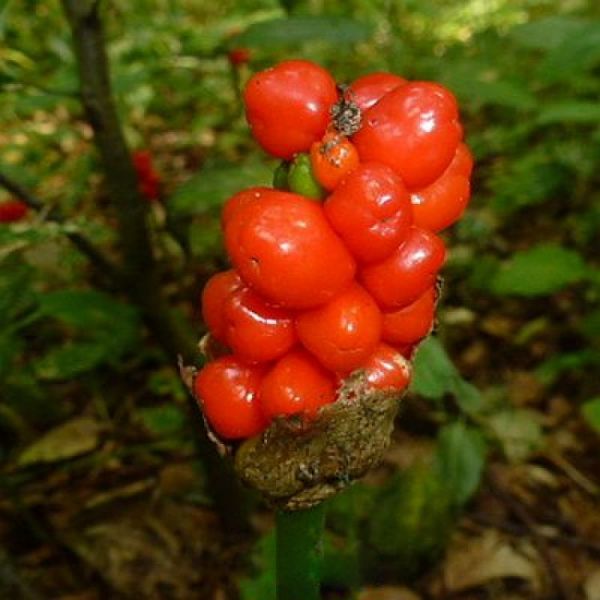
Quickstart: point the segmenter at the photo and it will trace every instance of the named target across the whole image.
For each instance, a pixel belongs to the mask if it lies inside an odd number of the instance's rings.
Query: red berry
[[[379,305],[387,309],[396,309],[405,307],[415,301],[429,288],[435,285],[438,272],[445,260],[446,253],[443,241],[433,233],[413,226],[407,239],[391,256],[381,262],[365,266],[360,274],[361,280],[366,289],[375,299]]]
[[[274,190],[265,190],[256,200],[246,203],[233,213],[225,226],[225,244],[234,266],[246,283],[272,303],[289,308],[309,308],[325,303],[347,286],[354,277],[355,263],[343,244],[330,227],[319,204],[296,194]]]
[[[470,199],[470,184],[469,179],[473,163],[473,159],[466,145],[461,143],[458,147],[454,158],[444,173],[430,185],[412,193],[411,198],[413,209],[414,221],[417,226],[429,229],[436,232],[445,229],[457,221],[463,213]]]
[[[402,181],[388,166],[374,163],[367,163],[360,166],[344,180],[340,184],[324,203],[324,211],[333,228],[343,240],[356,259],[364,263],[382,260],[390,255],[408,235],[412,221],[412,214],[409,195]]]
[[[395,347],[404,346],[410,346],[429,334],[433,326],[437,291],[432,287],[412,303],[405,307],[396,311],[383,313],[382,339]]]
[[[219,436],[228,439],[235,439],[251,437],[260,433],[267,425],[267,421],[261,410],[257,397],[257,393],[264,374],[264,368],[246,365],[236,357],[227,356],[216,359],[204,366],[194,379],[194,392],[210,425]]]
[[[243,47],[238,48],[232,48],[228,53],[228,59],[231,65],[236,66],[240,66],[246,64],[250,61],[251,55],[251,49]]]
[[[359,163],[359,158],[357,150],[351,142],[344,136],[337,133],[327,133],[321,141],[313,143],[310,152],[312,170],[317,181],[326,189],[330,191],[334,189],[344,177],[348,175],[358,167]]]
[[[152,162],[152,157],[150,152],[146,150],[137,150],[132,155],[133,164],[137,174],[138,180],[139,191],[142,196],[149,201],[156,201],[159,197],[160,189],[160,176],[154,169]]]
[[[243,288],[235,291],[225,300],[224,313],[226,343],[236,355],[248,362],[265,362],[278,359],[291,349],[297,340],[292,316],[287,310],[268,305],[260,296],[248,288]]]
[[[376,104],[384,95],[408,82],[403,78],[393,74],[384,72],[376,72],[359,78],[352,83],[349,87],[349,99],[359,106],[362,111],[364,111]]]
[[[23,219],[27,213],[29,209],[28,205],[21,201],[17,199],[0,202],[0,223],[8,223],[17,222]]]
[[[410,380],[410,364],[400,352],[389,346],[383,343],[378,346],[370,357],[362,364],[360,368],[365,371],[368,383],[374,388],[378,389],[399,391],[405,389]]]
[[[254,136],[265,151],[279,158],[290,159],[298,152],[307,152],[312,144],[323,137],[330,118],[329,109],[336,102],[338,95],[335,81],[329,73],[317,64],[304,60],[289,60],[255,74],[249,81],[244,92],[246,115]]]
[[[202,313],[203,319],[214,338],[222,343],[226,343],[226,324],[224,318],[224,306],[227,298],[235,291],[243,287],[243,283],[237,273],[233,270],[228,270],[214,275],[209,279],[204,288],[202,294]]]
[[[318,359],[321,364],[330,370],[340,372],[349,372],[362,363],[372,352],[380,340],[382,318],[381,313],[375,302],[359,284],[354,283],[326,305],[304,312],[297,317],[296,324],[298,335],[303,345]]]
[[[260,400],[263,412],[270,418],[300,414],[309,417],[314,416],[321,407],[335,401],[335,390],[333,376],[324,369],[316,360],[303,350],[295,350],[281,358],[267,374],[264,378],[260,390]]]
[[[224,229],[237,211],[246,205],[261,197],[266,193],[267,195],[271,192],[271,188],[257,186],[242,190],[231,197],[224,204],[221,215],[221,224]]]
[[[362,162],[375,161],[388,165],[401,177],[409,189],[418,188],[428,185],[440,176],[450,163],[462,136],[462,129],[458,120],[458,112],[455,98],[447,89],[438,84],[427,82],[411,82],[399,87],[385,95],[371,108],[364,113],[362,128],[352,137]]]

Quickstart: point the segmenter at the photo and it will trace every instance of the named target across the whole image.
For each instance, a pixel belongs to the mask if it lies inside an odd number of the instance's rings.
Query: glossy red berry
[[[286,355],[277,362],[264,378],[260,390],[260,399],[263,412],[270,418],[300,414],[312,418],[322,406],[332,403],[335,399],[335,389],[333,375],[328,372],[311,356],[305,350],[294,350]]]
[[[359,367],[365,372],[368,383],[375,389],[400,391],[406,388],[410,380],[411,373],[410,368],[410,364],[404,356],[397,350],[383,343],[378,346],[370,357]]]
[[[266,192],[267,196],[271,192],[271,188],[257,186],[242,190],[229,198],[224,205],[221,214],[221,224],[224,229],[236,213],[236,212],[248,204],[262,197]]]
[[[443,86],[428,82],[411,82],[400,86],[385,95],[374,105],[364,113],[362,127],[353,137],[362,162],[374,161],[388,165],[400,176],[409,189],[421,188],[435,181],[450,164],[462,136],[462,129],[458,119],[458,111],[455,97]]]
[[[383,313],[382,339],[386,342],[393,345],[397,348],[403,346],[409,346],[419,341],[430,333],[434,322],[436,299],[437,294],[435,288],[432,287],[412,303],[405,307],[395,311]]]
[[[382,72],[376,72],[359,78],[352,83],[349,87],[349,97],[363,112],[374,105],[386,94],[407,82],[404,78],[390,73]]]
[[[223,311],[225,326],[225,337],[227,346],[238,356],[242,359],[249,362],[266,362],[278,359],[291,349],[297,341],[293,318],[289,311],[268,305],[258,294],[248,288],[244,288],[234,291],[225,301]]]
[[[438,272],[445,260],[446,252],[443,241],[433,233],[421,228],[412,227],[407,240],[392,255],[383,261],[365,266],[360,273],[361,281],[369,293],[373,296],[380,306],[386,309],[397,309],[405,307],[415,301],[428,289],[435,285]]]
[[[244,285],[239,276],[234,269],[214,274],[207,282],[202,293],[202,313],[203,319],[213,337],[222,343],[226,343],[224,312],[224,306],[229,296],[234,292],[244,287]]]
[[[265,372],[263,367],[249,366],[234,356],[225,356],[212,361],[203,367],[194,380],[194,392],[206,418],[213,430],[220,436],[227,439],[237,439],[251,437],[263,431],[267,425],[267,421],[260,407],[257,394]]]
[[[296,318],[296,328],[301,342],[319,361],[322,365],[332,371],[347,373],[362,363],[372,352],[380,340],[382,321],[381,313],[375,302],[365,290],[354,282],[345,290],[325,305],[302,313]]]
[[[336,189],[327,199],[324,205],[324,211],[333,228],[343,240],[356,259],[363,263],[380,261],[392,254],[408,235],[412,221],[412,213],[409,195],[401,179],[387,166],[375,163],[368,163],[361,165],[342,181]]]
[[[249,202],[234,213],[225,226],[225,243],[232,262],[244,281],[272,303],[289,308],[309,308],[325,303],[347,286],[354,277],[355,269],[354,260],[339,237],[332,230],[323,213],[321,206],[311,200],[295,194],[276,190],[264,191],[255,201]]]
[[[29,209],[28,205],[17,199],[0,202],[0,223],[8,223],[17,222],[23,219],[26,215]]]
[[[309,151],[311,144],[321,139],[325,132],[330,118],[330,107],[336,102],[338,95],[335,80],[326,70],[314,63],[304,60],[292,60],[282,62],[273,67],[257,73],[249,80],[244,92],[247,119],[255,138],[264,150],[276,157],[290,160],[295,153]]]
[[[428,186],[416,191],[411,194],[411,201],[413,208],[414,221],[417,226],[429,229],[436,232],[445,229],[457,221],[462,215],[470,199],[470,183],[469,179],[473,163],[472,157],[466,145],[461,143],[458,147],[452,162],[441,176]]]
[[[132,159],[138,179],[138,185],[140,193],[145,199],[151,202],[159,199],[160,191],[160,176],[154,168],[151,153],[147,150],[137,150],[132,155]]]
[[[310,155],[313,173],[318,182],[327,190],[331,191],[347,176],[359,166],[358,152],[352,143],[345,136],[331,131],[325,135],[321,141],[315,143],[311,146]]]

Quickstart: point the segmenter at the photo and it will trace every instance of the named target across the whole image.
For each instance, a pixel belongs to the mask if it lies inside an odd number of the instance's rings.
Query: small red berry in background
[[[160,176],[153,166],[152,157],[151,153],[147,150],[139,150],[132,153],[132,159],[138,178],[139,191],[144,198],[150,202],[158,200],[160,195]]]
[[[267,426],[267,421],[259,405],[257,392],[264,375],[264,368],[245,364],[235,356],[225,356],[208,363],[198,374],[194,381],[194,390],[201,403],[202,409],[212,428],[222,437],[228,439],[237,439],[251,437],[261,432]]]
[[[29,206],[20,200],[13,199],[1,202],[0,203],[0,223],[11,223],[20,221],[25,217],[29,210]]]
[[[195,393],[214,432],[231,441],[259,434],[275,419],[293,416],[311,422],[321,408],[336,401],[338,390],[354,372],[368,389],[399,394],[410,382],[410,362],[420,341],[431,333],[435,318],[438,276],[447,254],[443,240],[435,234],[458,221],[469,201],[473,158],[464,142],[455,98],[444,86],[430,82],[411,82],[395,74],[379,72],[366,75],[338,89],[332,76],[320,66],[305,60],[289,60],[253,75],[244,91],[245,113],[253,135],[265,152],[283,160],[274,177],[277,188],[250,187],[233,195],[224,205],[221,219],[226,250],[233,268],[210,278],[203,293],[203,316],[211,335],[233,354],[207,364],[195,378]],[[141,154],[137,167],[140,174],[152,172],[150,154]],[[230,51],[229,59],[234,66],[248,62],[242,48]]]
[[[246,115],[254,137],[266,152],[276,157],[288,160],[292,158],[295,153],[308,151],[313,143],[322,138],[329,123],[331,106],[336,102],[338,95],[335,80],[326,70],[312,62],[301,60],[289,60],[255,74],[249,81],[244,92]]]
[[[298,414],[313,417],[321,407],[331,403],[335,400],[334,376],[325,369],[309,354],[303,350],[295,350],[280,359],[264,378],[259,391],[261,404],[265,415],[271,419],[281,416],[288,416]]]
[[[227,56],[229,61],[232,66],[237,67],[247,64],[250,60],[251,56],[251,51],[249,48],[241,47],[237,47],[229,50]]]

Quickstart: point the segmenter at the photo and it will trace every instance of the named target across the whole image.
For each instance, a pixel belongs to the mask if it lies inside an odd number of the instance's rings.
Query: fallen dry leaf
[[[586,600],[600,600],[600,569],[595,570],[587,576],[583,586],[584,591]]]
[[[386,586],[382,587],[376,587],[364,588],[359,594],[357,600],[420,600],[421,597],[406,587]]]
[[[48,463],[61,461],[85,454],[95,449],[98,445],[101,426],[96,420],[86,417],[81,417],[69,421],[49,431],[25,449],[21,454],[18,460],[18,466],[26,466],[38,463]]]
[[[460,540],[449,549],[443,572],[445,586],[448,592],[454,593],[484,585],[496,579],[515,578],[526,580],[530,585],[532,589],[539,589],[541,585],[541,579],[539,569],[528,548],[524,547],[518,550],[502,539],[496,531],[488,530],[481,537],[468,540]]]

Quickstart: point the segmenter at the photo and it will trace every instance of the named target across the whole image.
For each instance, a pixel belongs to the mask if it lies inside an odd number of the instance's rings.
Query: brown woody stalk
[[[124,136],[111,87],[103,25],[99,10],[99,0],[61,0],[72,31],[74,49],[78,66],[81,98],[88,120],[94,131],[95,143],[100,156],[110,197],[114,205],[118,222],[118,235],[123,260],[122,275],[126,292],[132,301],[139,307],[148,327],[172,361],[181,354],[189,360],[196,356],[197,350],[194,335],[172,310],[161,292],[161,283],[152,247],[150,233],[146,217],[147,204],[139,193],[137,177]],[[240,528],[245,525],[247,513],[245,499],[240,486],[228,467],[223,463],[204,434],[202,426],[197,423],[195,439],[206,468],[212,493],[220,513],[226,519],[225,524],[232,528]],[[190,412],[197,416],[198,411],[190,398]]]

